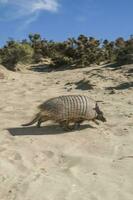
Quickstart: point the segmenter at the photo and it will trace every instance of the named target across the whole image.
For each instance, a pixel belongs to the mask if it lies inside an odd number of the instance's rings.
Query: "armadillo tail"
[[[21,125],[23,126],[29,126],[33,124],[39,120],[39,114],[37,114],[33,120],[28,123],[24,124]]]

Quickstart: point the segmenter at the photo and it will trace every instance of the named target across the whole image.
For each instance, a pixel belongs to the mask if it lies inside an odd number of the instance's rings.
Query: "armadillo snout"
[[[101,119],[102,122],[106,122],[107,121],[105,117],[103,116]]]
[[[103,113],[101,113],[97,115],[96,119],[102,121],[102,122],[106,122],[107,121],[105,117],[104,118]]]

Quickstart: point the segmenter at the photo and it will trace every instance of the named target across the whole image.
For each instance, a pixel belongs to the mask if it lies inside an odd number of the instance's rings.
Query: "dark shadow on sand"
[[[58,125],[44,126],[40,128],[34,127],[36,126],[26,127],[21,127],[9,128],[7,129],[12,136],[18,136],[33,135],[50,135],[63,134],[69,132],[77,131],[82,130],[88,128],[96,128],[88,124],[84,124],[82,125],[81,125],[79,129],[72,130],[70,131],[66,131],[59,127]]]
[[[88,90],[93,90],[95,85],[90,83],[90,81],[88,80],[83,79],[77,82],[75,82],[76,88],[74,89]]]
[[[48,66],[49,65],[44,65],[42,64],[41,66],[41,64],[37,66],[31,66],[30,70],[32,71],[39,72],[49,72],[53,71],[52,67]]]
[[[109,64],[105,64],[102,68],[109,68],[113,70],[117,70],[122,68],[120,67],[123,66],[117,63],[107,63]]]
[[[126,89],[133,88],[133,82],[124,82],[126,83],[122,83],[114,87],[108,87],[104,88],[107,90],[113,90],[111,89],[120,90],[125,90]]]
[[[81,66],[75,65],[69,65],[57,66],[53,66],[41,64],[36,66],[31,66],[29,70],[42,73],[47,72],[49,73],[50,72],[64,71],[69,70],[74,70],[80,68],[81,68]]]

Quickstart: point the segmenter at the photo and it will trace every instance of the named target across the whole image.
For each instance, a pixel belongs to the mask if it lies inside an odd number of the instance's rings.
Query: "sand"
[[[133,65],[128,65],[116,70],[112,67],[98,66],[72,70],[52,72],[36,72],[28,70],[21,72],[9,72],[3,70],[4,78],[0,78],[0,200],[113,200],[133,200],[133,87],[132,82],[133,78],[131,72]],[[101,100],[100,107],[105,114],[107,120],[106,124],[101,122],[99,126],[91,122],[85,122],[79,130],[68,132],[63,131],[58,125],[50,122],[44,123],[42,128],[38,129],[34,126],[28,127],[21,127],[22,123],[29,122],[32,117],[36,112],[36,107],[45,100],[52,97],[65,94],[85,94],[96,100]],[[93,85],[92,88],[88,86],[87,90],[87,83]],[[77,88],[77,83],[82,80]]]

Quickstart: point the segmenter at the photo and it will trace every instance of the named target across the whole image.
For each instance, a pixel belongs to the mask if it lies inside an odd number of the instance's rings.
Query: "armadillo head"
[[[98,104],[96,103],[95,109],[96,113],[96,119],[102,121],[102,122],[106,122],[107,121],[103,114],[103,113],[99,108]]]

